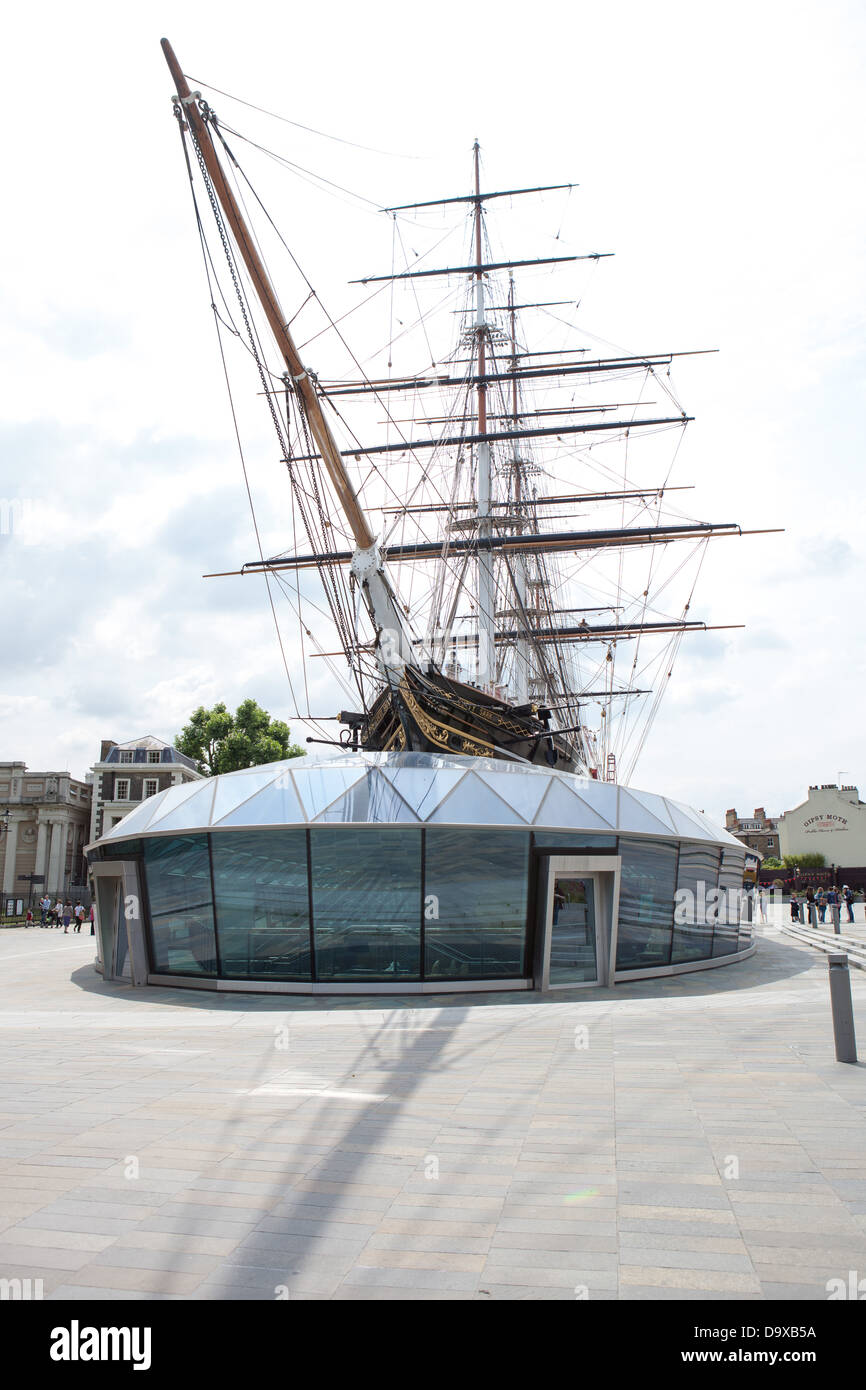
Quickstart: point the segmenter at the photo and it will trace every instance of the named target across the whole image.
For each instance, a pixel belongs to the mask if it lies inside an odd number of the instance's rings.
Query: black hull
[[[375,701],[358,732],[361,746],[367,751],[412,751],[435,752],[512,761],[516,758],[568,772],[582,771],[575,747],[568,737],[549,730],[534,706],[512,706],[480,690],[449,679],[438,673],[425,674],[408,667],[397,691],[386,688]]]

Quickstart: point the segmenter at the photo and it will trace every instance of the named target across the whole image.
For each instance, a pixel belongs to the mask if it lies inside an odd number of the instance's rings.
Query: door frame
[[[90,872],[94,882],[94,903],[98,946],[97,955],[101,960],[103,978],[125,980],[136,986],[146,984],[149,971],[143,921],[142,899],[139,881],[138,865],[135,860],[107,860],[91,865]],[[127,935],[126,966],[119,975],[116,970],[118,937],[122,925]],[[108,917],[108,898],[112,904],[110,917]]]
[[[543,928],[536,970],[535,989],[546,991],[613,986],[615,978],[615,969],[621,862],[620,855],[590,855],[553,854],[543,856],[547,866],[546,884],[540,870],[538,893],[544,905]],[[553,888],[557,875],[592,879],[594,888],[597,980],[593,981],[550,984],[550,968],[554,899]]]

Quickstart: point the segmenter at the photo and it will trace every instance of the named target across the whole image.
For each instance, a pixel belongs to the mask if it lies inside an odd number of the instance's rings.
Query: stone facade
[[[144,800],[170,787],[201,778],[193,761],[169,745],[150,735],[121,744],[103,739],[99,760],[92,766],[93,794],[89,841],[97,840]]]
[[[88,839],[91,815],[91,786],[71,777],[68,771],[31,772],[24,762],[0,762],[0,820],[5,828],[0,835],[0,880],[2,884],[3,908],[10,899],[28,903],[32,895],[34,902],[46,892],[53,898],[89,900],[83,848]]]
[[[725,828],[744,844],[764,857],[780,857],[779,819],[767,817],[764,807],[758,807],[751,818],[738,818],[735,807],[726,812]]]
[[[860,800],[857,786],[825,784],[809,787],[806,802],[781,815],[778,822],[782,855],[820,852],[824,855],[827,866],[834,865],[842,869],[866,866],[866,805]]]

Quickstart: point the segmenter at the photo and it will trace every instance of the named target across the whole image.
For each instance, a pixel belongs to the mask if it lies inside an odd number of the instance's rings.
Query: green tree
[[[304,750],[298,745],[290,743],[290,730],[284,722],[274,719],[251,698],[240,703],[235,715],[230,714],[223,702],[209,709],[198,707],[173,743],[177,750],[195,761],[197,769],[205,775],[214,775],[300,756]]]
[[[822,853],[816,853],[791,854],[783,856],[783,864],[785,868],[816,869],[824,868],[826,864],[825,857]]]

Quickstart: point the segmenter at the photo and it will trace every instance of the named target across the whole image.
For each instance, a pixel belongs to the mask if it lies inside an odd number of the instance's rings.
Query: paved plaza
[[[0,931],[2,1070],[0,1089],[0,1277],[43,1280],[44,1298],[87,1299],[827,1299],[827,1281],[866,1275],[866,1067],[835,1063],[825,957],[767,927],[754,958],[728,968],[548,997],[495,994],[396,1001],[284,999],[104,984],[93,968],[94,939],[37,928]],[[866,972],[851,971],[861,1050],[866,1058]]]

